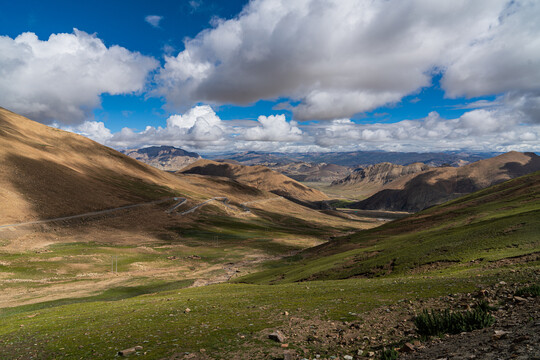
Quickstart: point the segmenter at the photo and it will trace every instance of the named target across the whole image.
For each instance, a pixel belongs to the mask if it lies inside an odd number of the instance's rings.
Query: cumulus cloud
[[[236,18],[217,21],[213,29],[202,31],[196,38],[185,40],[185,49],[176,56],[165,57],[165,64],[156,79],[159,85],[158,93],[165,96],[170,104],[182,108],[200,101],[216,104],[248,104],[259,100],[283,97],[293,99],[298,105],[293,107],[294,116],[298,120],[343,118],[387,104],[400,101],[402,97],[430,84],[432,75],[448,69],[447,88],[450,93],[471,92],[458,81],[451,80],[460,68],[474,68],[477,63],[489,68],[492,59],[496,60],[497,54],[478,51],[467,60],[459,60],[472,48],[494,37],[501,43],[510,39],[517,48],[529,38],[505,37],[505,26],[519,26],[520,19],[516,19],[503,0],[491,0],[436,2],[420,0],[399,1],[343,0],[255,0],[250,2]],[[527,53],[537,61],[536,42]],[[506,61],[508,67],[519,65],[509,57]],[[503,20],[498,17],[502,13],[512,20]],[[534,29],[529,29],[531,37],[539,32]],[[529,13],[529,22],[538,23]],[[527,69],[538,68],[534,61]],[[500,25],[505,21],[514,25]]]
[[[208,104],[194,107],[183,114],[169,116],[165,127],[148,127],[141,132],[126,128],[114,134],[100,122],[88,122],[68,130],[80,133],[106,145],[118,148],[132,148],[153,145],[173,145],[196,151],[211,152],[223,152],[252,150],[259,151],[303,152],[310,151],[343,151],[366,150],[411,151],[461,150],[465,149],[481,151],[540,151],[540,125],[534,124],[522,125],[522,116],[503,108],[479,109],[466,112],[457,119],[444,119],[436,112],[431,112],[425,119],[405,120],[395,123],[371,124],[359,124],[349,119],[343,119],[300,125],[293,121],[287,121],[284,115],[261,116],[255,121],[222,121]]]
[[[540,123],[540,42],[537,37],[540,32],[540,1],[510,1],[497,18],[497,22],[481,33],[475,40],[454,56],[447,68],[442,79],[442,86],[449,97],[458,97],[462,96],[473,97],[496,94],[506,94],[501,97],[505,105],[527,116],[527,121]]]
[[[147,126],[145,130],[138,132],[128,128],[124,128],[119,132],[114,134],[108,139],[106,143],[112,146],[119,147],[136,147],[149,144],[154,145],[177,145],[181,144],[185,146],[202,149],[219,145],[223,145],[226,139],[225,133],[226,127],[210,106],[205,105],[195,107],[182,115],[173,115],[168,118],[166,127],[157,127]]]
[[[222,151],[241,150],[246,148],[272,150],[286,146],[298,146],[304,141],[303,134],[294,121],[288,122],[284,115],[260,116],[257,121],[222,121],[209,105],[200,105],[192,108],[183,114],[172,115],[167,119],[165,127],[156,127],[148,126],[142,131],[136,131],[127,127],[115,133],[106,128],[104,122],[89,121],[76,126],[60,126],[65,130],[79,133],[103,144],[119,148],[131,148],[152,145],[174,145],[196,150]]]
[[[540,43],[537,38],[540,33],[540,24],[537,20],[540,15],[540,3],[536,1],[511,1],[499,15],[496,22],[479,34],[476,39],[456,55],[446,70],[441,84],[450,97],[464,96],[473,97],[495,94],[499,94],[512,91],[537,92],[540,88]]]
[[[261,126],[252,127],[242,131],[243,135],[239,138],[250,141],[267,141],[290,142],[294,142],[301,141],[302,137],[302,131],[297,127],[297,123],[293,121],[289,122],[286,121],[285,115],[273,115],[271,116],[259,116],[257,121]]]
[[[415,120],[406,120],[395,123],[385,124],[356,124],[348,119],[338,120],[319,126],[312,130],[315,139],[315,143],[325,148],[337,150],[374,149],[404,151],[456,150],[467,149],[482,151],[506,151],[510,150],[531,151],[540,151],[540,126],[536,125],[520,126],[522,119],[518,114],[509,112],[504,109],[478,109],[467,112],[455,119],[444,119],[436,112],[431,112],[426,118]]]
[[[152,26],[156,28],[159,28],[159,25],[161,21],[163,18],[163,16],[153,15],[149,15],[145,17],[145,21]]]
[[[100,95],[105,93],[114,95],[131,93],[143,90],[149,72],[159,66],[156,60],[118,46],[107,47],[97,36],[74,29],[73,33],[52,34],[48,40],[42,41],[33,33],[29,32],[21,34],[14,39],[6,36],[0,36],[0,105],[38,121],[47,123],[76,124],[89,118],[93,109],[100,106]]]

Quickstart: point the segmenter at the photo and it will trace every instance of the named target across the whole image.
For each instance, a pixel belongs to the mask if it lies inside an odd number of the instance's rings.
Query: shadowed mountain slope
[[[403,176],[387,184],[383,189],[366,199],[351,205],[351,208],[370,210],[386,210],[415,212],[426,208],[490,186],[514,178],[536,171],[540,170],[540,157],[533,153],[510,152],[489,159],[481,160],[471,164],[460,167],[441,167]]]
[[[385,162],[357,169],[351,174],[344,178],[332,182],[331,187],[335,189],[341,189],[354,190],[357,195],[368,196],[373,194],[382,189],[386,185],[400,178],[425,171],[432,168],[422,163],[415,163],[403,166]]]

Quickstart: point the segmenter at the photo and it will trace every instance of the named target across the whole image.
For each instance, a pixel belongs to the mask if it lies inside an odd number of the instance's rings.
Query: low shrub
[[[476,303],[475,308],[479,309],[483,311],[488,312],[497,310],[497,307],[494,307],[490,305],[488,301],[484,300],[481,300]]]
[[[419,315],[414,318],[414,323],[419,334],[423,336],[439,336],[445,334],[457,334],[487,327],[494,323],[494,319],[490,312],[489,304],[485,303],[480,303],[472,310],[457,312],[453,312],[447,309],[443,311],[437,310],[425,310]]]
[[[394,360],[398,359],[399,355],[399,352],[394,349],[384,349],[380,357],[381,360]]]
[[[533,297],[540,296],[540,285],[532,285],[530,286],[518,289],[515,293],[516,296],[531,296]]]

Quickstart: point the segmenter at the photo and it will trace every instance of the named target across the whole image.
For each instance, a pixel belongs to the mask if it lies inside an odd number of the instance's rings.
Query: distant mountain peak
[[[130,149],[122,151],[125,154],[135,159],[148,164],[162,170],[171,171],[177,171],[194,162],[201,158],[201,156],[195,152],[191,152],[172,146],[152,146],[138,149]]]
[[[185,156],[198,158],[201,156],[194,152],[190,152],[177,147],[171,146],[167,146],[163,145],[161,146],[152,146],[139,149],[136,150],[137,152],[145,154],[152,157],[167,154],[179,156]],[[125,150],[128,151],[130,150]]]

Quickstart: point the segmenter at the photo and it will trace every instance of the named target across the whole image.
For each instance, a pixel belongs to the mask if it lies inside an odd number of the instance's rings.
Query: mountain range
[[[466,152],[464,151],[431,153],[401,152],[371,151],[331,152],[287,153],[268,153],[250,151],[240,153],[210,154],[206,157],[210,159],[231,159],[247,165],[260,164],[268,164],[281,165],[296,162],[321,163],[332,164],[356,168],[379,163],[387,162],[399,165],[405,165],[420,162],[432,167],[445,165],[456,166],[460,166],[472,162],[492,157],[501,153],[475,152]]]
[[[427,168],[419,164],[412,168],[399,168],[395,170],[412,171],[385,183],[376,177],[373,180],[364,176],[365,182],[383,185],[381,190],[364,200],[354,203],[349,207],[370,210],[386,210],[416,212],[423,209],[508,180],[533,172],[540,170],[540,156],[533,153],[521,153],[512,151],[489,159],[482,160],[460,167],[449,167]],[[359,174],[365,174],[361,170]],[[388,164],[387,167],[394,168]]]

